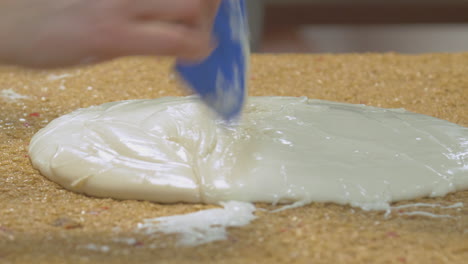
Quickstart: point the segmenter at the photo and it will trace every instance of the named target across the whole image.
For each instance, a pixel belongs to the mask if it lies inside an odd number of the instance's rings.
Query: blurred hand
[[[167,55],[189,60],[200,59],[208,55],[214,47],[211,33],[212,25],[220,0],[0,0],[0,63],[14,64],[31,67],[58,67],[97,62],[122,56],[141,55]]]

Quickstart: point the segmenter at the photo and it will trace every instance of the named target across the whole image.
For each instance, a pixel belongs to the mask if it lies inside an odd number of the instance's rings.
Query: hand
[[[209,55],[214,46],[211,34],[212,25],[220,0],[0,0],[0,63],[15,64],[30,67],[58,67],[97,62],[122,56],[143,55],[163,55],[174,56],[187,60],[196,60]]]

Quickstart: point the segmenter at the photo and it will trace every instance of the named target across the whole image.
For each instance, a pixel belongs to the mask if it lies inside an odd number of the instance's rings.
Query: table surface
[[[464,263],[468,257],[468,191],[461,191],[442,198],[423,198],[413,201],[446,205],[463,202],[464,207],[455,209],[423,208],[417,210],[438,214],[450,214],[451,218],[438,218],[402,215],[395,211],[386,219],[383,212],[365,211],[347,206],[324,203],[315,203],[299,208],[273,213],[258,211],[256,220],[247,226],[229,229],[229,239],[195,247],[175,247],[173,236],[150,236],[137,233],[136,226],[144,219],[184,213],[214,207],[210,205],[188,204],[174,204],[168,205],[132,200],[123,201],[90,197],[70,192],[51,182],[32,168],[27,153],[28,144],[33,134],[55,118],[79,108],[119,100],[147,98],[187,94],[179,85],[172,71],[172,60],[167,58],[127,58],[89,67],[49,71],[36,71],[0,66],[0,263],[66,263],[165,263],[421,263]],[[448,120],[468,127],[468,53],[410,55],[385,54],[313,55],[253,55],[249,91],[251,95],[306,96],[312,98],[393,108],[400,108]],[[2,97],[12,91],[28,97],[13,99]],[[258,203],[258,207],[273,209],[272,205]],[[123,243],[128,238],[136,239],[131,243]]]

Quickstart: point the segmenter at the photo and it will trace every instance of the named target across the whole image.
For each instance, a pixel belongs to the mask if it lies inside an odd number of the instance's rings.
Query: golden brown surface
[[[189,212],[214,206],[178,204],[167,205],[138,201],[122,201],[94,198],[70,192],[49,181],[32,168],[27,155],[28,143],[33,134],[53,119],[78,108],[117,100],[182,95],[170,71],[171,61],[167,59],[145,58],[130,58],[92,67],[62,71],[29,71],[11,68],[0,68],[0,90],[11,89],[30,98],[13,101],[0,97],[0,263],[296,263],[465,263],[468,258],[468,191],[455,193],[443,198],[425,198],[417,201],[447,205],[463,201],[464,207],[456,209],[441,209],[423,208],[419,210],[441,214],[450,214],[452,218],[432,218],[420,216],[405,216],[395,212],[388,218],[384,218],[383,212],[367,212],[349,207],[330,204],[314,204],[277,213],[257,212],[259,218],[248,226],[229,229],[229,239],[191,248],[176,248],[172,237],[150,236],[137,233],[136,226],[142,219]],[[339,55],[267,55],[253,56],[250,95],[280,95],[299,96],[386,107],[398,107],[448,120],[468,127],[468,53],[407,56],[393,54]],[[108,246],[108,250],[99,251],[87,248],[90,244]],[[51,74],[60,75],[65,73],[72,75],[58,80],[51,80]],[[123,238],[135,238],[135,243],[118,242]],[[267,205],[257,205],[266,208],[274,208]]]

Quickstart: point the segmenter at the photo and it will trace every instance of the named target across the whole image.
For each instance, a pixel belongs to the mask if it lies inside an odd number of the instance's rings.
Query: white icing
[[[207,243],[214,241],[223,240],[227,238],[227,233],[226,228],[231,227],[240,227],[248,224],[257,217],[253,214],[255,206],[249,203],[232,201],[220,204],[225,207],[198,211],[190,214],[169,216],[143,220],[137,227],[146,234],[151,235],[159,233],[170,234],[175,234],[179,235],[178,245],[185,246],[194,246]]]
[[[110,248],[109,246],[105,245],[98,245],[90,243],[90,244],[85,245],[81,247],[89,250],[101,252],[105,253],[109,252]]]
[[[127,238],[123,237],[125,238],[115,238],[111,241],[118,243],[121,243],[129,245],[135,245],[139,242],[134,238]]]
[[[68,78],[74,76],[71,74],[66,73],[64,74],[58,74],[60,75],[52,74],[48,75],[47,78],[50,81],[54,81],[63,79]]]
[[[0,93],[0,97],[2,97],[6,99],[12,100],[14,101],[20,99],[30,99],[30,97],[28,96],[17,93],[12,89],[2,89]]]
[[[387,211],[384,216],[387,218],[390,216],[393,210],[398,210],[417,207],[424,207],[446,209],[456,209],[460,210],[464,205],[462,202],[458,202],[451,205],[445,206],[440,204],[422,203],[414,203],[406,204],[398,206],[393,206],[388,208]],[[436,218],[449,218],[453,216],[449,215],[445,215],[447,214],[441,215],[435,214],[423,211],[413,211],[409,212],[399,212],[400,215],[408,215],[412,216],[413,215],[424,216]]]
[[[423,211],[413,211],[411,212],[404,212],[399,214],[401,215],[418,216],[422,216],[436,218],[452,218],[453,216],[445,214],[443,215],[435,214]]]
[[[424,207],[437,208],[446,209],[461,208],[465,205],[461,202],[459,202],[448,206],[446,206],[439,204],[421,203],[414,203],[397,206],[393,206],[390,208],[395,209],[402,209],[416,207]]]
[[[468,129],[446,121],[397,109],[389,109],[288,97],[248,97],[243,117],[236,126],[225,125],[213,119],[211,113],[194,97],[115,102],[79,110],[55,120],[33,137],[29,151],[32,162],[44,175],[68,189],[96,196],[126,199],[140,199],[161,202],[197,202],[214,203],[231,200],[254,202],[288,203],[295,202],[299,205],[314,201],[348,204],[366,209],[388,209],[390,202],[425,196],[442,196],[448,193],[468,188]]]

